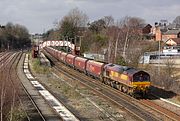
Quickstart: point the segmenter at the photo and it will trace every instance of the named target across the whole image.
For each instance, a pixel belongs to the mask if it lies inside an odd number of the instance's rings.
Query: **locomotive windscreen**
[[[142,72],[139,72],[135,74],[134,74],[133,78],[133,82],[146,82],[150,81],[150,77],[148,73],[144,72],[140,71]]]

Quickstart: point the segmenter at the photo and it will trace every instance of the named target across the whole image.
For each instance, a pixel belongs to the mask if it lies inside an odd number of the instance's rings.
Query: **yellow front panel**
[[[150,82],[132,82],[132,85],[135,86],[150,86]]]

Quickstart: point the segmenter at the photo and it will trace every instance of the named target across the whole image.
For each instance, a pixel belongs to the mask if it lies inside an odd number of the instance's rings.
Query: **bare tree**
[[[166,70],[167,73],[169,77],[173,77],[174,71],[175,67],[174,69],[175,63],[173,58],[169,58],[165,60]]]
[[[75,38],[75,36],[79,34],[79,32],[84,30],[87,25],[88,18],[86,14],[81,11],[77,8],[73,9],[65,16],[63,18],[59,23],[58,29],[59,29],[63,37],[64,35],[64,37],[68,36],[68,38]]]
[[[105,16],[101,19],[103,19],[105,23],[105,26],[106,28],[114,25],[114,18],[111,16]]]
[[[68,18],[69,16],[70,21],[74,23],[72,24],[76,27],[86,27],[87,26],[88,16],[77,8],[75,8],[71,10],[67,16]]]
[[[120,29],[121,30],[120,35],[119,47],[124,49],[119,49],[120,52],[122,57],[124,58],[127,63],[134,61],[134,59],[132,59],[132,56],[137,56],[137,53],[129,56],[127,55],[130,54],[134,52],[136,51],[134,50],[138,50],[139,51],[137,47],[136,47],[137,45],[140,40],[141,42],[141,30],[144,24],[145,23],[143,19],[135,17],[129,17],[127,16],[123,18],[118,22],[118,26]],[[130,45],[134,45],[135,44],[136,46],[132,46]]]
[[[173,21],[172,23],[176,25],[176,27],[179,27],[180,25],[180,16],[177,16]]]
[[[112,27],[108,27],[107,31],[106,29],[106,34],[108,37],[108,62],[113,63],[115,62],[115,56],[117,56],[117,51],[119,39],[119,36],[117,35],[120,35],[120,31],[118,27],[116,26],[110,26]]]

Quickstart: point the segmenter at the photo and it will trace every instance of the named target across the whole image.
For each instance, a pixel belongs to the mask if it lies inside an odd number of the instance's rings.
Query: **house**
[[[166,31],[168,32],[162,33],[162,40],[166,41],[167,40],[173,38],[180,38],[180,29],[174,29],[170,30]]]
[[[166,41],[169,39],[174,38],[180,38],[180,25],[178,24],[172,24],[166,25],[169,23],[165,20],[161,21],[159,22],[161,23],[156,22],[154,27],[153,32],[155,36],[154,39],[155,41],[159,41],[160,40],[165,42]]]
[[[154,38],[154,35],[152,29],[154,28],[149,24],[146,25],[146,26],[142,28],[142,32],[143,38],[150,40]]]
[[[142,30],[143,35],[144,34],[148,34],[151,33],[151,28],[153,27],[149,24],[147,24]]]
[[[155,32],[155,39],[154,37],[155,41],[157,41],[161,40],[165,42],[166,41],[169,39],[174,38],[180,38],[180,29],[175,29],[164,31],[161,30],[160,27],[156,27]]]
[[[175,23],[177,24],[174,23],[171,23],[166,27],[169,29],[173,29],[180,28],[180,24]]]
[[[159,41],[162,40],[162,32],[159,26],[156,26],[154,30],[156,32],[152,32],[155,33],[155,39],[154,37],[155,41]]]
[[[168,46],[180,46],[180,38],[172,38],[168,39],[166,42],[165,40],[165,45]]]
[[[175,53],[179,53],[180,51],[180,38],[172,38],[168,39],[167,42],[166,40],[164,44],[165,44],[163,48],[163,53],[168,53],[168,54],[172,53],[170,54]]]

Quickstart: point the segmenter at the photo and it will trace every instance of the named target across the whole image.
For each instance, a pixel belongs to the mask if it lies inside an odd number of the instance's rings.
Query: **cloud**
[[[176,11],[180,11],[180,1],[178,0],[150,0],[152,1],[144,0],[0,0],[1,4],[0,5],[1,10],[0,13],[1,17],[0,18],[0,24],[5,24],[8,22],[18,23],[24,25],[33,33],[40,32],[40,33],[44,31],[44,29],[47,30],[54,27],[52,23],[56,20],[59,20],[64,16],[72,9],[77,7],[88,15],[91,21],[94,20],[98,19],[104,16],[111,15],[116,19],[119,19],[125,16],[135,16],[140,17],[144,19],[149,23],[153,23],[161,19],[167,19],[171,21],[180,14]]]

